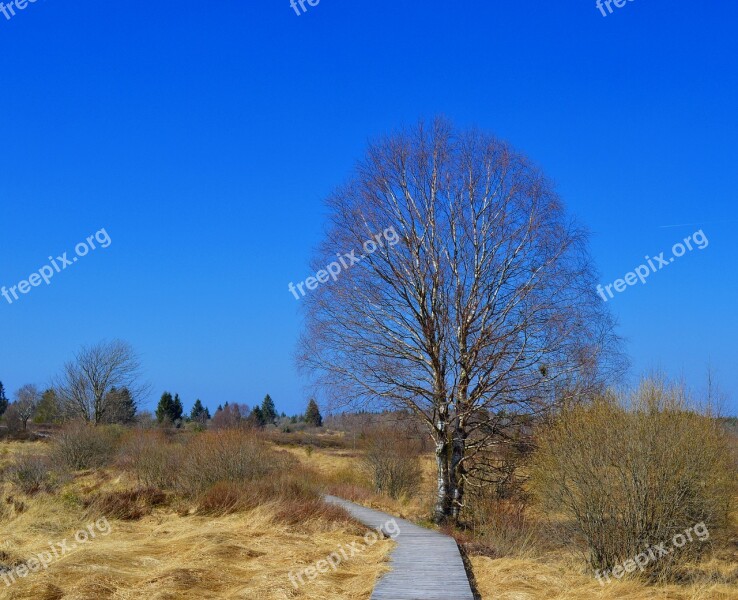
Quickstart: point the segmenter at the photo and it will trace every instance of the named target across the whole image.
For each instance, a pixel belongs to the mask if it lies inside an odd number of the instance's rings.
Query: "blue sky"
[[[633,362],[633,376],[657,367],[700,388],[709,362],[730,399],[729,411],[738,414],[738,371],[735,360],[738,245],[735,238],[738,149],[738,39],[734,34],[738,4],[634,0],[604,19],[592,1],[540,2],[470,0],[464,3],[324,0],[298,17],[285,0],[154,3],[39,0],[7,21],[0,13],[0,88],[5,99],[0,117],[0,285],[12,286],[103,227],[112,240],[10,305],[0,297],[0,378],[11,392],[28,381],[44,385],[81,344],[122,337],[140,352],[153,393],[144,406],[151,409],[162,390],[178,391],[188,409],[198,396],[212,408],[225,401],[254,404],[269,391],[281,411],[302,411],[307,399],[292,358],[300,326],[298,304],[286,286],[310,275],[308,260],[325,227],[324,196],[344,180],[372,137],[441,113],[461,126],[476,125],[496,133],[526,153],[554,180],[571,213],[592,231],[592,251],[604,283],[610,283],[701,227],[710,242],[610,301]]]

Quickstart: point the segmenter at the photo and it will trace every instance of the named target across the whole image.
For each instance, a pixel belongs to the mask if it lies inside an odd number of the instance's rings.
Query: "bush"
[[[586,544],[589,563],[595,569],[609,569],[642,552],[648,547],[671,541],[673,536],[703,522],[713,535],[726,526],[734,491],[732,481],[735,475],[724,431],[714,419],[690,410],[683,391],[658,381],[647,381],[632,396],[628,407],[613,398],[600,399],[589,406],[578,406],[566,410],[540,440],[533,467],[533,487],[545,506],[569,519],[566,529],[570,535]],[[671,576],[684,563],[702,552],[709,545],[696,541],[649,564],[647,569],[652,576]]]
[[[29,454],[22,454],[17,457],[15,462],[9,469],[10,480],[26,494],[32,495],[42,491],[47,492],[54,491],[66,478],[64,472],[55,466],[49,457],[43,455]]]
[[[82,422],[73,422],[63,427],[54,437],[51,454],[54,460],[72,470],[80,470],[103,467],[109,464],[115,455],[121,435],[121,428],[114,426],[95,426]]]
[[[536,523],[529,517],[526,504],[522,498],[500,498],[498,489],[493,486],[480,488],[468,488],[465,500],[464,513],[473,539],[466,543],[470,552],[497,558],[508,556],[529,556],[535,553],[543,541],[538,537]]]
[[[197,513],[201,515],[214,516],[220,516],[231,513],[250,508],[250,504],[246,499],[248,492],[244,485],[231,482],[219,482],[212,486],[202,494],[198,504]]]
[[[370,477],[377,492],[386,494],[394,499],[417,492],[422,478],[419,457],[419,445],[415,440],[406,438],[402,433],[390,428],[378,428],[367,432],[364,436],[363,444],[365,451],[362,462]]]
[[[161,431],[151,430],[134,430],[125,436],[121,445],[119,460],[121,467],[133,473],[142,487],[156,487],[164,489],[172,489],[176,483],[178,464],[177,455],[181,453],[182,449],[181,445],[170,444],[165,436]]]
[[[294,466],[296,461],[288,455],[272,451],[257,434],[247,431],[227,429],[196,434],[187,444],[183,450],[176,485],[183,494],[190,496],[196,496],[216,484],[222,482],[240,483],[273,475]]]
[[[19,409],[15,403],[9,405],[3,416],[8,430],[10,434],[17,434],[25,431],[27,429],[24,426]]]

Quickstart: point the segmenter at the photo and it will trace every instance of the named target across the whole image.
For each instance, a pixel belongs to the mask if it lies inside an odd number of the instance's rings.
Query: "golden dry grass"
[[[738,584],[715,583],[659,586],[649,585],[640,580],[618,581],[602,587],[588,571],[583,562],[575,556],[560,552],[533,553],[522,549],[519,555],[496,559],[472,555],[470,559],[479,592],[484,600],[663,600],[738,600]],[[336,485],[345,484],[369,485],[357,473],[359,453],[346,450],[316,449],[309,453],[302,449],[291,449],[292,453]],[[404,499],[398,501],[366,492],[356,492],[355,502],[412,520],[424,522],[429,513],[429,504],[417,498]],[[737,532],[733,552],[723,552],[719,558],[700,565],[701,570],[727,577],[732,574],[734,581],[738,576],[738,536]],[[433,461],[429,458],[423,460],[423,491],[432,497],[435,474]],[[530,510],[533,519],[543,519],[544,515],[536,510]]]
[[[184,507],[154,509],[154,513],[138,521],[111,521],[112,532],[107,536],[100,536],[50,565],[48,570],[31,574],[7,589],[0,580],[0,600],[70,600],[125,599],[148,600],[257,598],[269,600],[368,599],[378,576],[387,569],[386,562],[392,542],[382,541],[313,581],[296,590],[288,578],[289,571],[299,571],[352,542],[361,542],[362,527],[315,518],[294,526],[279,522],[277,505],[267,505],[248,512],[213,518],[194,515]],[[541,554],[515,555],[496,559],[471,555],[471,562],[482,599],[521,600],[738,600],[738,586],[722,583],[652,586],[637,580],[614,582],[602,588],[578,558],[559,551]],[[72,538],[74,532],[103,515],[88,514],[79,503],[79,498],[89,493],[130,488],[131,482],[114,470],[107,470],[81,476],[55,496],[24,497],[6,487],[2,490],[0,551],[15,560],[24,560],[48,547],[48,542]],[[359,454],[353,450],[288,448],[289,452],[320,474],[324,484],[362,487],[367,483],[357,469]],[[409,497],[396,501],[364,491],[358,502],[410,519],[421,520],[428,515],[428,502]],[[699,566],[704,570],[726,576],[738,572],[738,552]],[[43,452],[45,444],[0,444],[0,460],[10,461],[20,451]],[[434,474],[432,459],[423,462],[424,491],[432,490]],[[25,505],[22,513],[5,500],[11,492],[15,502]]]
[[[717,584],[708,584],[679,586],[675,585],[661,586],[647,585],[638,580],[615,581],[602,587],[593,576],[582,572],[581,564],[572,559],[562,558],[555,560],[548,557],[539,560],[519,558],[492,559],[478,556],[470,558],[478,589],[483,599],[509,600],[738,600],[738,589],[735,585]],[[727,570],[729,565],[716,565],[716,569]]]
[[[422,474],[421,493],[411,497],[403,497],[395,500],[385,495],[371,493],[371,483],[360,467],[361,450],[323,449],[314,449],[308,452],[303,448],[286,448],[286,450],[299,459],[302,464],[319,473],[323,479],[323,483],[328,491],[368,507],[410,520],[421,521],[425,520],[431,512],[431,502],[434,493],[435,477],[435,467],[432,458],[423,458],[421,462]]]
[[[386,569],[386,558],[393,543],[388,540],[380,541],[326,573],[296,589],[287,577],[290,571],[296,572],[355,542],[362,542],[363,528],[351,523],[314,518],[296,525],[287,525],[278,519],[279,505],[268,504],[247,512],[218,517],[200,517],[183,507],[154,509],[153,514],[137,521],[110,520],[110,535],[100,535],[51,563],[48,569],[28,574],[8,587],[0,580],[0,599],[15,600],[186,599],[289,599],[322,600],[326,598],[368,599],[378,576]],[[49,542],[73,541],[74,533],[104,515],[91,514],[78,501],[85,493],[123,489],[131,483],[113,470],[80,476],[57,494],[23,497],[6,485],[2,488],[3,512],[0,522],[4,536],[0,542],[1,562],[17,564],[40,552],[48,550]],[[4,500],[10,495],[25,506],[20,511]]]
[[[14,441],[10,442],[4,442],[0,443],[0,470],[10,465],[14,459],[14,457],[20,453],[44,453],[48,445],[43,442],[38,441],[30,442],[21,442]]]

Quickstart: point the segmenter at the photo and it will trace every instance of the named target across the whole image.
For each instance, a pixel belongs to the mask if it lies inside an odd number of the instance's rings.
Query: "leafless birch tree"
[[[114,389],[126,389],[135,401],[147,389],[139,383],[140,362],[132,347],[126,342],[116,340],[111,342],[102,342],[92,346],[82,348],[73,361],[66,363],[62,374],[57,379],[54,386],[65,416],[72,418],[80,418],[95,424],[104,422],[115,414],[118,408],[115,404],[121,394],[111,393]]]
[[[319,286],[304,298],[306,325],[297,358],[334,402],[377,403],[411,410],[427,427],[435,446],[437,470],[436,521],[457,520],[464,505],[465,485],[479,482],[472,466],[480,454],[505,441],[503,433],[512,420],[539,416],[566,398],[572,398],[604,383],[617,341],[603,303],[597,299],[585,233],[567,218],[561,201],[546,178],[528,160],[504,142],[477,131],[456,131],[446,121],[436,120],[430,128],[422,125],[371,145],[351,180],[329,197],[331,225],[314,261],[317,270],[336,260],[336,254],[355,250],[366,257],[341,273],[337,281]],[[387,228],[395,228],[401,242],[368,253],[362,244]]]
[[[41,395],[36,386],[32,384],[26,384],[16,391],[15,396],[15,401],[13,405],[15,413],[24,431],[27,429],[27,422],[32,418],[41,399]]]

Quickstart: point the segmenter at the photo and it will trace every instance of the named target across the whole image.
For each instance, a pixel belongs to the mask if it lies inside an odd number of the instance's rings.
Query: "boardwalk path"
[[[396,518],[400,533],[394,538],[397,545],[391,556],[392,571],[381,578],[375,588],[370,600],[475,600],[473,595],[459,549],[454,539],[441,533],[417,526],[405,520]],[[394,517],[387,514],[360,506],[333,496],[326,496],[326,501],[343,507],[356,519],[372,529],[379,529]]]

